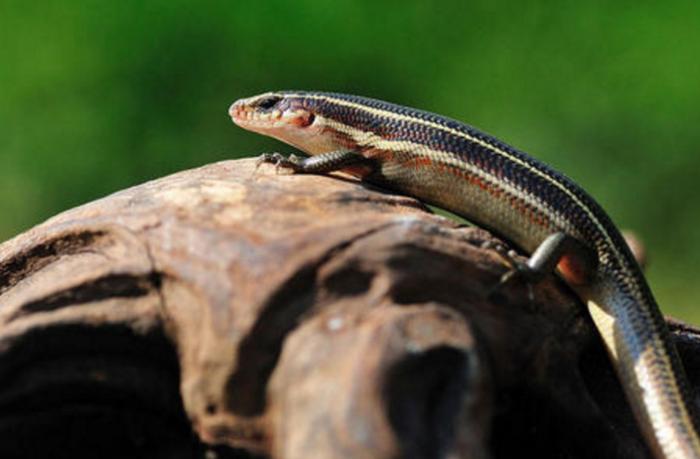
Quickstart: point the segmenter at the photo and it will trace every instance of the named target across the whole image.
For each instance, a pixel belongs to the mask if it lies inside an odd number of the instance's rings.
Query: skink
[[[321,92],[283,91],[266,93],[234,102],[229,111],[234,122],[243,128],[274,137],[296,147],[311,156],[304,158],[269,155],[262,158],[297,171],[323,173],[342,169],[368,181],[417,198],[460,215],[499,234],[532,256],[523,271],[539,272],[555,268],[586,305],[607,349],[639,426],[656,458],[700,458],[700,441],[696,432],[694,412],[685,375],[661,314],[643,274],[619,231],[599,204],[570,179],[541,162],[489,135],[461,122],[431,113],[359,96]]]

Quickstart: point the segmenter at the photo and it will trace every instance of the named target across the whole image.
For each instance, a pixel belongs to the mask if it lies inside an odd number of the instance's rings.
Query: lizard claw
[[[489,291],[487,296],[491,296],[499,291],[508,283],[518,279],[524,281],[528,290],[528,298],[530,303],[533,304],[535,299],[534,294],[533,284],[539,281],[543,277],[526,263],[522,262],[517,259],[517,252],[511,249],[507,251],[506,247],[499,244],[486,244],[486,248],[495,250],[506,262],[511,268],[502,274],[499,280]]]
[[[533,285],[539,280],[540,276],[536,274],[533,274],[532,270],[524,263],[516,262],[515,266],[502,274],[498,282],[488,290],[487,298],[497,293],[509,283],[514,280],[519,279],[523,281],[527,289],[528,302],[533,306],[535,302],[535,297]]]
[[[295,172],[300,171],[302,158],[292,154],[288,157],[286,157],[280,153],[277,152],[273,153],[264,153],[259,156],[256,164],[256,168],[265,163],[273,164],[277,173],[281,168],[290,169]]]
[[[286,168],[296,170],[296,164],[297,156],[292,155],[288,158],[280,153],[276,152],[274,153],[264,153],[259,156],[256,163],[256,170],[264,163],[271,164],[275,166],[275,172],[278,173],[280,168]]]

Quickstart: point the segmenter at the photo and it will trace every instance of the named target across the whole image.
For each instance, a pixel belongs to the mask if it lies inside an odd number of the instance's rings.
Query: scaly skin
[[[586,263],[581,250],[564,250],[558,265],[558,271],[586,305],[608,351],[637,420],[651,450],[657,458],[700,458],[700,442],[694,426],[693,412],[685,375],[661,314],[644,277],[622,236],[605,212],[587,193],[567,177],[520,151],[468,125],[434,114],[358,96],[316,92],[287,91],[268,93],[234,102],[229,111],[233,121],[243,128],[277,138],[313,156],[304,162],[286,164],[308,172],[324,172],[340,168],[367,180],[449,210],[493,231],[531,254],[551,235],[561,233],[595,255],[597,264]]]

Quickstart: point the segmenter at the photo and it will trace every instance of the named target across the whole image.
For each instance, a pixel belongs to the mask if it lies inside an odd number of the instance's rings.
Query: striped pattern
[[[635,264],[626,263],[630,258],[618,249],[624,246],[622,237],[613,238],[618,231],[596,202],[568,178],[540,162],[490,136],[462,123],[430,113],[371,99],[341,94],[290,92],[282,94],[291,99],[296,98],[311,110],[315,110],[336,121],[335,128],[350,133],[358,145],[381,148],[385,138],[397,143],[392,148],[411,152],[399,141],[415,141],[436,151],[454,153],[460,167],[470,167],[474,171],[491,174],[493,180],[519,184],[527,177],[530,183],[524,184],[530,187],[536,186],[547,196],[531,195],[531,189],[525,187],[519,194],[525,199],[533,198],[540,201],[545,201],[553,207],[551,211],[566,214],[571,211],[584,212],[588,220],[596,229],[595,235],[603,238],[603,246],[609,249],[617,261],[623,262],[620,268],[630,271]],[[572,206],[561,208],[569,200],[573,202]],[[557,196],[558,189],[567,199]]]
[[[390,168],[395,164],[399,165],[399,174],[405,169],[433,168],[444,174],[452,174],[486,191],[496,199],[501,199],[513,209],[526,215],[531,223],[545,227],[547,234],[555,231],[555,227],[548,224],[553,214],[557,212],[541,200],[532,199],[531,195],[525,194],[511,181],[503,180],[502,176],[496,175],[498,169],[488,169],[466,161],[459,155],[440,149],[439,145],[422,144],[407,138],[388,140],[380,135],[360,130],[350,125],[328,118],[324,123],[342,138],[341,142],[351,148],[365,151],[369,157],[380,157],[380,162]],[[473,218],[480,223],[498,231],[497,222],[484,221],[475,215],[465,216],[467,218]],[[450,211],[460,214],[460,206],[448,205]],[[439,206],[447,203],[437,200],[431,203]],[[557,219],[564,222],[563,215]],[[576,231],[571,226],[570,231]],[[520,243],[527,245],[524,240]]]
[[[700,443],[694,427],[684,373],[650,289],[623,238],[603,209],[579,186],[559,172],[491,136],[463,123],[434,114],[377,100],[343,94],[286,91],[265,94],[236,102],[231,111],[234,121],[243,127],[274,136],[312,154],[330,150],[351,149],[377,161],[378,170],[364,178],[445,208],[491,229],[528,251],[533,251],[549,234],[559,231],[570,234],[597,252],[600,264],[587,285],[571,285],[586,304],[609,352],[636,417],[651,449],[658,458],[700,458]]]

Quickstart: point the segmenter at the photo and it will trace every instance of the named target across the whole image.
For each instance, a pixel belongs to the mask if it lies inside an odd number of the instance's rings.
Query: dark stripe
[[[336,121],[358,129],[372,132],[386,140],[407,141],[425,145],[432,149],[459,155],[468,163],[510,184],[520,191],[545,204],[555,213],[564,217],[579,230],[586,240],[592,242],[601,257],[616,270],[624,263],[626,268],[633,271],[637,269],[636,263],[623,238],[609,217],[591,196],[566,176],[523,152],[467,124],[433,113],[369,98],[343,94],[314,92],[306,94],[326,96],[434,123],[464,133],[512,156],[543,173],[560,184],[579,199],[596,217],[598,221],[626,260],[617,260],[611,252],[606,238],[584,210],[563,191],[521,165],[477,143],[423,125],[382,118],[368,112],[337,104],[324,99],[303,98],[303,92],[293,92],[302,97],[301,104],[310,109],[315,110]]]

